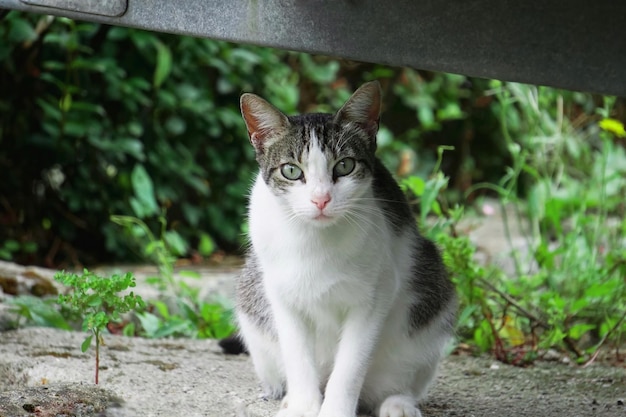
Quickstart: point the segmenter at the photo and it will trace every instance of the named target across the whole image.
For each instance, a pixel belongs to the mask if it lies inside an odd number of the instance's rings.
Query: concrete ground
[[[248,355],[235,356],[223,355],[215,341],[164,339],[156,340],[108,336],[102,351],[99,387],[93,384],[94,352],[81,353],[82,333],[43,328],[28,328],[0,333],[0,417],[30,416],[191,417],[211,416],[262,417],[274,416],[279,402],[262,400]],[[437,382],[422,407],[424,416],[604,416],[626,416],[626,377],[624,369],[595,365],[585,368],[554,362],[544,362],[528,368],[511,367],[486,358],[463,356],[450,356],[444,362]]]

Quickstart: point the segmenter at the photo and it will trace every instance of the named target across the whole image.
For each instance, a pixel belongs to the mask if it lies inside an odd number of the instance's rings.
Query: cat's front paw
[[[276,415],[276,417],[317,417],[317,412],[313,410],[302,410],[287,408],[288,409],[283,409],[279,411]]]
[[[420,411],[417,407],[414,399],[408,396],[400,395],[394,395],[387,398],[381,405],[379,413],[379,417],[423,417]]]
[[[338,412],[329,412],[326,410],[322,410],[317,417],[354,417],[354,414],[346,414]]]
[[[308,400],[297,400],[295,399],[291,400],[288,394],[283,400],[281,404],[281,410],[276,415],[276,417],[318,417],[321,401],[321,397]]]
[[[343,403],[338,403],[331,401],[327,398],[324,402],[317,417],[355,417],[354,407],[349,404]]]
[[[306,409],[294,408],[288,407],[290,408],[284,408],[279,411],[275,417],[318,417],[318,410],[314,409]]]

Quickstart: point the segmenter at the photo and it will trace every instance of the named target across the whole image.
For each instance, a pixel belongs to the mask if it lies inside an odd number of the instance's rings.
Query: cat
[[[248,92],[240,97],[241,110],[260,170],[251,191],[248,216],[250,244],[245,265],[236,284],[236,311],[241,337],[249,352],[266,396],[277,399],[285,395],[276,417],[354,417],[357,410],[381,417],[421,417],[418,405],[432,381],[446,345],[452,335],[456,316],[456,295],[436,246],[418,233],[414,217],[404,195],[390,173],[375,155],[382,93],[378,81],[372,81],[361,86],[335,115],[321,113],[287,116],[263,99]]]

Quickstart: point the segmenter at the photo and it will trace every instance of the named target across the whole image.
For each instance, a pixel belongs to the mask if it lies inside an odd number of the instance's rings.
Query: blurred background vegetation
[[[451,178],[451,190],[458,192],[457,199],[476,182],[497,182],[512,159],[499,122],[501,108],[490,81],[454,75],[348,62],[326,57],[74,21],[67,19],[10,12],[0,27],[0,210],[0,258],[52,266],[136,259],[119,227],[108,220],[111,214],[133,215],[156,227],[159,215],[166,209],[169,236],[180,255],[205,254],[216,247],[229,253],[241,249],[242,223],[248,188],[256,167],[237,105],[240,93],[253,90],[287,113],[336,110],[356,87],[366,80],[378,79],[383,83],[385,101],[380,138],[380,155],[399,177],[428,174],[433,166],[438,145],[453,145],[455,150],[446,154],[442,168]],[[594,120],[594,110],[600,99],[588,94],[557,91],[542,96],[542,108],[563,106],[563,115],[584,129]],[[524,123],[514,106],[508,116],[514,134],[524,130]],[[524,138],[515,134],[515,140],[525,145]]]
[[[164,282],[173,282],[173,267],[176,257],[204,258],[215,252],[239,254],[244,245],[247,193],[257,166],[237,107],[241,92],[256,92],[288,114],[309,111],[335,112],[362,82],[378,78],[384,90],[384,108],[379,135],[379,155],[413,197],[417,216],[433,227],[425,232],[442,247],[460,295],[459,340],[472,342],[479,350],[492,349],[501,360],[520,365],[532,361],[538,347],[563,347],[579,361],[594,360],[599,348],[608,341],[618,346],[626,329],[626,161],[626,99],[461,76],[345,61],[327,57],[74,21],[64,18],[10,12],[0,24],[0,259],[56,268],[154,258]],[[512,252],[515,273],[475,262],[476,247],[457,227],[465,212],[480,207],[484,197],[496,197],[505,222],[528,223],[526,253]],[[222,334],[233,330],[229,323],[216,331],[195,331],[190,318],[172,320],[161,308],[160,318],[173,323],[144,326],[144,334]],[[195,303],[184,311],[215,313],[186,293]]]

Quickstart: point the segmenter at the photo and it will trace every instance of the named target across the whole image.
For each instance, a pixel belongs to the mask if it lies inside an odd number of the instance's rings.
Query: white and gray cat
[[[452,334],[456,313],[456,297],[437,248],[418,233],[413,215],[403,194],[389,172],[375,156],[381,99],[379,82],[368,82],[357,90],[336,114],[310,114],[287,116],[258,96],[245,93],[241,98],[241,109],[260,169],[252,190],[249,209],[249,231],[251,243],[245,267],[237,283],[237,314],[241,336],[251,355],[255,369],[267,396],[278,398],[287,392],[276,417],[354,417],[357,409],[382,417],[421,416],[417,403],[425,394],[434,377],[445,346]]]

